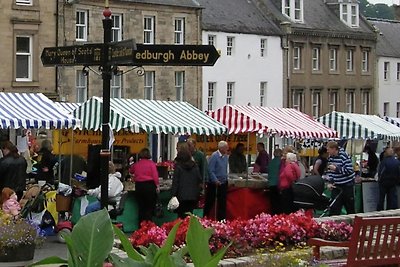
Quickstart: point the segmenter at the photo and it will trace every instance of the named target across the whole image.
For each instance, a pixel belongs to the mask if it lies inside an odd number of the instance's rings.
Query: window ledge
[[[353,76],[357,74],[354,72],[346,72],[346,76],[347,75]]]
[[[305,71],[301,69],[299,70],[292,70],[292,73],[295,74],[304,74],[305,72]]]
[[[332,75],[340,75],[340,72],[338,71],[329,71],[329,74]]]
[[[311,74],[312,72],[313,76],[314,74],[317,75],[322,75],[323,74],[322,70],[312,70]]]
[[[35,4],[30,5],[16,4],[14,0],[14,2],[12,8],[13,10],[17,10],[32,11],[40,11],[40,6],[34,3]]]
[[[371,73],[369,72],[362,72],[361,75],[364,76],[371,76]]]
[[[39,87],[39,82],[35,81],[13,81],[12,84],[13,87]]]

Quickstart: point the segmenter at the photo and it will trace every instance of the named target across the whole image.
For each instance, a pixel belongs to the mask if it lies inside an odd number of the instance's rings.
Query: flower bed
[[[347,240],[350,236],[352,229],[350,225],[344,223],[326,222],[317,223],[309,214],[300,211],[287,215],[284,214],[272,216],[268,214],[261,214],[250,220],[236,220],[224,222],[218,222],[204,218],[200,219],[201,224],[205,227],[214,229],[214,233],[210,240],[210,249],[213,253],[231,242],[232,243],[225,257],[235,257],[249,254],[258,249],[266,248],[273,249],[280,247],[288,248],[305,246],[308,239],[312,237],[319,237],[335,241]],[[179,219],[178,220],[158,226],[151,222],[142,223],[140,229],[136,231],[130,236],[130,240],[134,247],[147,246],[151,243],[161,246],[166,238],[169,232]],[[185,242],[186,233],[189,221],[189,217],[183,221],[178,230],[175,241],[175,246],[182,246]]]

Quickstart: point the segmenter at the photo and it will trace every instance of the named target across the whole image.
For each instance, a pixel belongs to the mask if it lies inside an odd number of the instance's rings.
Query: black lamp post
[[[109,6],[108,0],[105,0],[105,8],[103,12],[104,19],[103,20],[104,39],[103,50],[103,61],[101,66],[103,83],[103,98],[102,121],[102,148],[100,153],[101,171],[101,207],[103,208],[108,206],[108,163],[110,159],[111,154],[109,148],[109,131],[112,131],[109,126],[110,114],[110,89],[111,71],[111,67],[108,63],[109,59],[109,44],[111,41],[112,24],[111,13]]]

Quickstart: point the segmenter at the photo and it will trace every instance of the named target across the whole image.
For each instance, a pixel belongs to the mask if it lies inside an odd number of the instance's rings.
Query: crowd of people
[[[204,193],[204,216],[213,217],[220,221],[226,219],[226,205],[228,189],[228,177],[230,173],[239,174],[247,173],[250,165],[245,156],[245,145],[239,142],[231,152],[226,141],[220,141],[216,151],[207,158],[205,154],[196,147],[196,141],[190,138],[184,142],[179,142],[177,146],[177,155],[174,161],[175,165],[172,180],[171,195],[179,201],[179,206],[175,211],[180,218],[184,218],[188,213],[192,213],[198,206],[199,197]],[[377,210],[385,209],[384,201],[387,200],[386,209],[393,209],[398,208],[397,191],[395,186],[399,184],[400,176],[400,146],[393,149],[387,146],[378,159],[375,151],[369,146],[365,146],[365,151],[368,155],[368,162],[364,167],[365,172],[355,168],[350,156],[335,141],[331,141],[318,150],[318,156],[315,160],[310,175],[317,175],[324,178],[335,202],[330,208],[329,215],[341,214],[343,206],[348,214],[355,213],[354,186],[358,177],[377,177],[379,192]],[[281,149],[276,147],[271,157],[265,149],[264,143],[260,142],[257,146],[257,155],[252,169],[253,173],[268,174],[269,194],[271,205],[271,212],[275,214],[284,213],[288,214],[296,210],[292,186],[297,181],[305,177],[309,168],[303,162],[293,146],[286,146]],[[137,163],[132,157],[129,172],[135,184],[139,223],[152,220],[160,190],[160,183],[156,165],[152,159],[149,148],[144,148],[139,152]],[[4,190],[0,204],[12,207],[12,202],[20,200],[25,189],[28,176],[28,163],[24,157],[19,154],[16,146],[8,140],[1,144],[2,157],[0,161],[0,191]],[[37,174],[36,180],[43,180],[50,184],[54,183],[54,177],[53,168],[57,160],[52,151],[52,143],[46,139],[41,142],[40,150],[36,145],[30,154],[32,159],[36,160]],[[118,198],[123,190],[120,173],[116,172],[114,164],[110,161],[109,170],[109,198]],[[100,201],[88,205],[86,213],[100,209]],[[88,190],[88,195],[93,195],[100,199],[101,187]]]

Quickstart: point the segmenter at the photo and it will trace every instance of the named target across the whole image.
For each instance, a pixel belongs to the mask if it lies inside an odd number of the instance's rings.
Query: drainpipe
[[[57,48],[59,45],[58,39],[59,29],[59,0],[57,0],[56,3],[56,21],[55,28],[56,26],[55,32],[56,38],[55,43]],[[58,73],[59,71],[58,66],[56,66],[55,71],[55,93],[58,94]],[[60,98],[60,95],[59,96]]]

